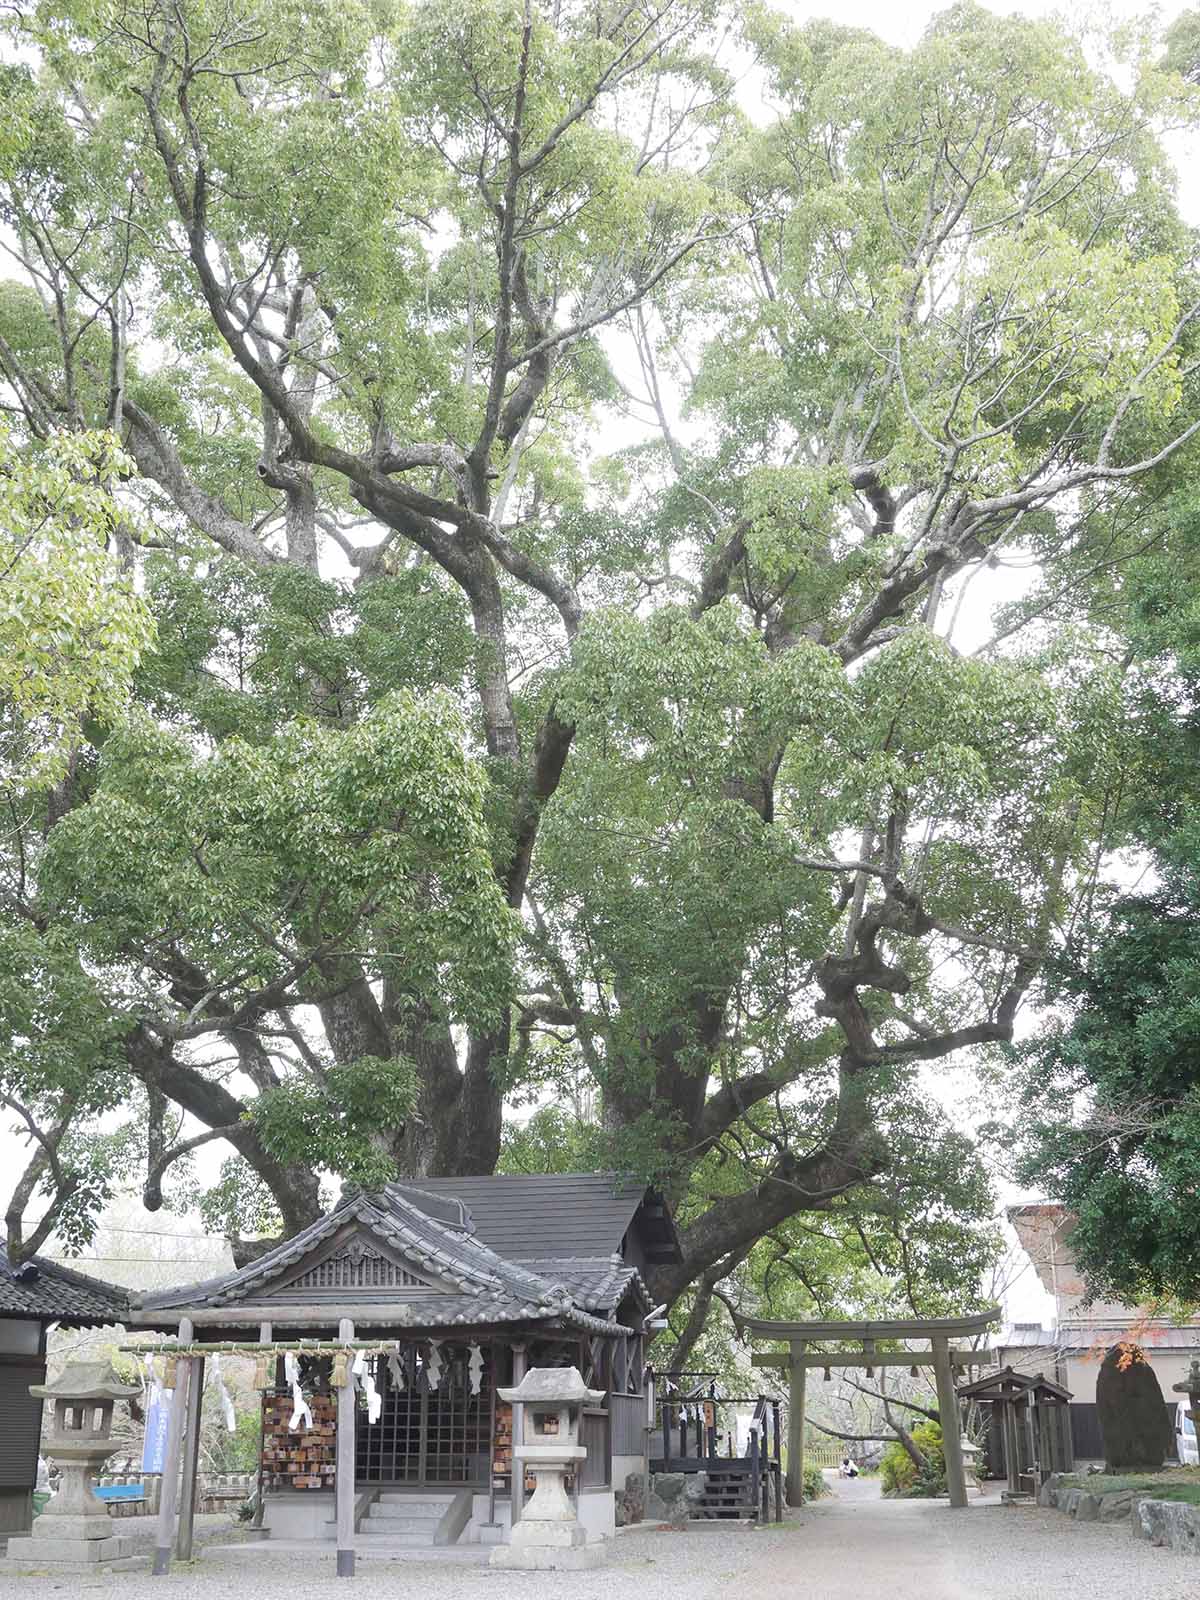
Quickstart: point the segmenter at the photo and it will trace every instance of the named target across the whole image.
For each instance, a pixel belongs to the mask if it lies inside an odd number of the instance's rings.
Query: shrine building
[[[643,1350],[650,1299],[642,1270],[680,1260],[679,1241],[666,1205],[656,1192],[605,1173],[422,1179],[363,1192],[348,1184],[331,1213],[238,1271],[195,1285],[132,1296],[127,1327],[175,1334],[174,1363],[189,1403],[177,1406],[184,1473],[177,1554],[190,1550],[189,1447],[194,1451],[205,1358],[223,1351],[257,1357],[256,1383],[263,1391],[261,1521],[271,1538],[336,1541],[340,1570],[353,1570],[353,1551],[390,1539],[406,1544],[505,1543],[514,1520],[512,1411],[496,1395],[532,1367],[573,1366],[606,1398],[581,1419],[587,1456],[573,1489],[589,1538],[614,1532],[614,1487],[644,1467],[648,1419]]]

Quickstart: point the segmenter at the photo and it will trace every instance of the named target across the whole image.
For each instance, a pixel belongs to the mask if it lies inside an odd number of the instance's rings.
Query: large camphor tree
[[[981,1206],[970,1145],[945,1128],[927,1075],[960,1051],[1005,1040],[1103,834],[1117,700],[1112,663],[1071,627],[1073,584],[1136,538],[1140,505],[1194,459],[1197,277],[1156,130],[1194,115],[1193,90],[1140,54],[1111,77],[1057,28],[955,7],[908,53],[865,33],[702,0],[420,0],[415,4],[45,0],[11,22],[0,199],[12,265],[0,288],[0,360],[7,406],[31,443],[104,426],[137,464],[125,493],[141,517],[129,550],[158,630],[127,719],[83,718],[66,775],[12,782],[2,849],[4,1090],[41,1132],[43,1197],[78,1216],[135,1172],[153,1207],[206,1139],[234,1148],[207,1214],[243,1231],[305,1225],[321,1205],[317,1168],[360,1176],[490,1171],[500,1157],[589,1160],[660,1178],[679,1206],[686,1261],[657,1275],[658,1294],[705,1297],[767,1238],[785,1252],[813,1224],[887,1217],[905,1266]],[[966,640],[954,629],[1013,550],[1046,574],[1045,602]],[[504,1107],[523,1098],[544,1108],[505,1145]],[[906,1240],[899,1221],[921,1212],[925,1243]]]

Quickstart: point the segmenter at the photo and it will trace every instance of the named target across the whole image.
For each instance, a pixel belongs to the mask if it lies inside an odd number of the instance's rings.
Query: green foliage
[[[256,1407],[252,1410],[242,1410],[236,1414],[234,1431],[230,1433],[223,1425],[212,1433],[209,1443],[209,1455],[214,1473],[247,1474],[257,1472],[261,1439],[261,1411]]]
[[[378,1187],[397,1176],[394,1155],[386,1148],[380,1148],[379,1130],[403,1125],[414,1108],[415,1084],[411,1064],[395,1058],[366,1058],[329,1068],[317,1085],[296,1085],[269,1090],[259,1097],[251,1114],[265,1148],[282,1161],[319,1164],[369,1187]]]
[[[11,782],[14,761],[28,756],[30,736],[36,737],[38,753],[32,767],[42,779],[59,774],[79,736],[80,720],[90,717],[105,725],[119,720],[126,710],[134,670],[155,639],[151,617],[114,545],[116,535],[133,538],[137,531],[116,497],[115,486],[132,465],[112,435],[56,433],[40,447],[20,447],[6,421],[0,423],[0,752]]]
[[[891,1442],[884,1450],[880,1464],[881,1487],[885,1494],[906,1498],[937,1498],[946,1494],[946,1472],[940,1423],[933,1421],[917,1423],[911,1430],[911,1436],[924,1463],[920,1470],[899,1441]]]
[[[1071,1245],[1092,1294],[1133,1304],[1200,1300],[1199,1237],[1190,1208],[1181,1201],[1200,1181],[1200,838],[1200,790],[1195,779],[1200,700],[1200,574],[1195,507],[1183,496],[1168,508],[1169,548],[1140,560],[1122,597],[1135,668],[1128,693],[1136,728],[1119,816],[1127,839],[1148,854],[1157,883],[1149,890],[1099,901],[1094,921],[1054,969],[1059,1015],[1022,1049],[1024,1109],[1016,1141],[1022,1178],[1067,1205],[1077,1218]]]

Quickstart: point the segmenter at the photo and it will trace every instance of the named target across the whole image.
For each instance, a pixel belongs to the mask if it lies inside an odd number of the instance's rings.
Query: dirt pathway
[[[835,1482],[835,1495],[808,1508],[778,1530],[759,1534],[745,1574],[747,1594],[808,1600],[1072,1600],[1195,1600],[1200,1590],[1197,1560],[1133,1541],[1127,1525],[1078,1524],[1051,1511],[1001,1505],[995,1497],[974,1498],[965,1510],[952,1511],[946,1502],[883,1500],[876,1481]]]

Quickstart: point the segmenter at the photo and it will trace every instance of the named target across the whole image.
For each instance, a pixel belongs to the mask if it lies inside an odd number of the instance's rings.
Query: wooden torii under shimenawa
[[[752,1366],[784,1369],[789,1375],[788,1461],[786,1478],[788,1504],[802,1505],[807,1371],[813,1368],[866,1367],[934,1367],[950,1504],[955,1508],[967,1506],[967,1492],[954,1373],[955,1366],[984,1364],[992,1353],[986,1349],[959,1350],[952,1348],[951,1340],[980,1337],[1002,1317],[999,1306],[969,1316],[926,1319],[919,1318],[863,1321],[781,1321],[744,1317],[736,1318],[739,1332],[752,1338],[788,1342],[788,1353],[753,1353]],[[929,1351],[902,1350],[876,1353],[879,1342],[928,1340]]]

